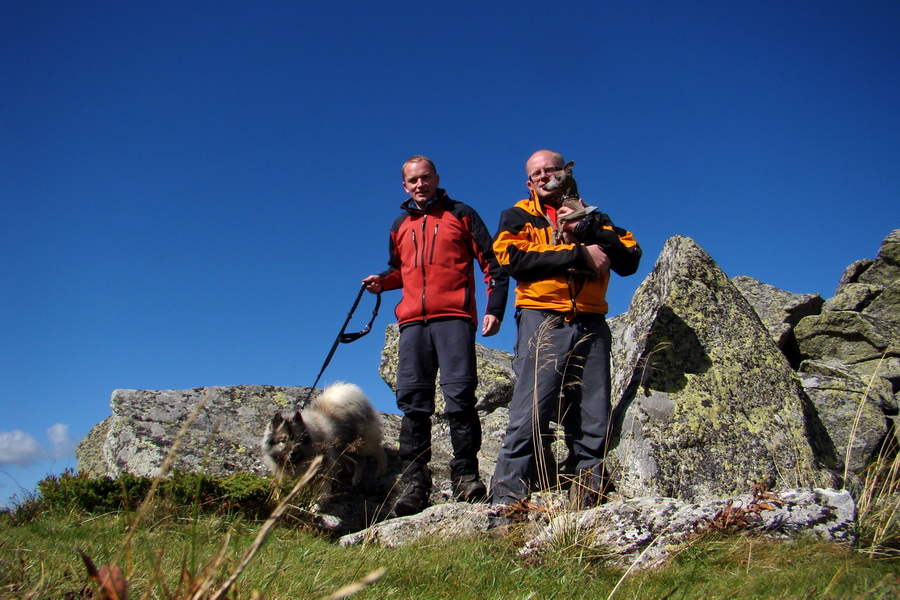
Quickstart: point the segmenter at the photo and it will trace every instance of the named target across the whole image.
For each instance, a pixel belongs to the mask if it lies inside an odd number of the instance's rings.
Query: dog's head
[[[286,418],[280,413],[275,414],[266,430],[263,441],[263,449],[268,462],[279,472],[284,470],[293,471],[301,464],[313,458],[314,454],[313,444],[308,430],[300,412],[296,411],[292,418]]]
[[[577,188],[577,184],[572,174],[574,161],[570,161],[560,170],[553,174],[548,183],[543,186],[545,190],[561,189],[561,198],[580,198],[579,193]]]

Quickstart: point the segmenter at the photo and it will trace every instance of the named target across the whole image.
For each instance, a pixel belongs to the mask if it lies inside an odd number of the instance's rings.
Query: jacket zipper
[[[433,234],[432,243],[429,258],[429,264],[434,264],[433,260],[435,251],[436,241],[437,236],[439,227],[439,223],[435,223]]]
[[[426,308],[426,272],[425,253],[427,244],[426,243],[426,234],[425,236],[426,229],[427,215],[424,215],[422,221],[422,241],[423,241],[421,266],[422,270],[422,309],[423,323],[426,324],[428,323]],[[418,250],[416,247],[416,259],[418,262]]]

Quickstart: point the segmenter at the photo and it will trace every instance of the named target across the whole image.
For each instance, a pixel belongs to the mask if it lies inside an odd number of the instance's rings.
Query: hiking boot
[[[394,509],[395,516],[406,516],[419,513],[429,505],[429,495],[427,489],[415,482],[410,482],[403,491],[396,503]]]
[[[474,503],[487,501],[487,490],[485,485],[476,474],[464,474],[453,478],[452,485],[454,498],[458,501]]]

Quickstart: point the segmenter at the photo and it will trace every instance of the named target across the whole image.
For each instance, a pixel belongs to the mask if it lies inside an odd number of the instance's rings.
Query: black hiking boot
[[[410,482],[405,484],[405,488],[396,502],[394,509],[395,515],[399,517],[417,514],[429,506],[429,494],[427,489],[417,482]]]
[[[400,493],[394,507],[394,515],[399,516],[405,516],[419,513],[430,505],[430,496],[432,488],[432,479],[430,471],[427,465],[417,462],[408,462],[404,461],[402,465],[402,473],[399,484]]]
[[[475,473],[469,473],[453,477],[452,484],[454,498],[458,501],[474,503],[483,502],[487,501],[487,490],[485,485]]]

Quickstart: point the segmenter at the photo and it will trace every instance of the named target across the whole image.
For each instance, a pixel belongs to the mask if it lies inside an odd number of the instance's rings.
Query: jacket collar
[[[545,204],[549,204],[551,208],[555,210],[558,207],[556,203],[552,201],[543,204],[535,192],[531,192],[531,197],[525,200],[530,208],[533,214],[547,216],[547,209]]]
[[[435,195],[431,200],[427,202],[424,209],[420,209],[415,201],[411,198],[409,198],[400,205],[402,209],[412,214],[428,214],[436,206],[442,203],[447,196],[445,190],[441,188],[437,188]]]

